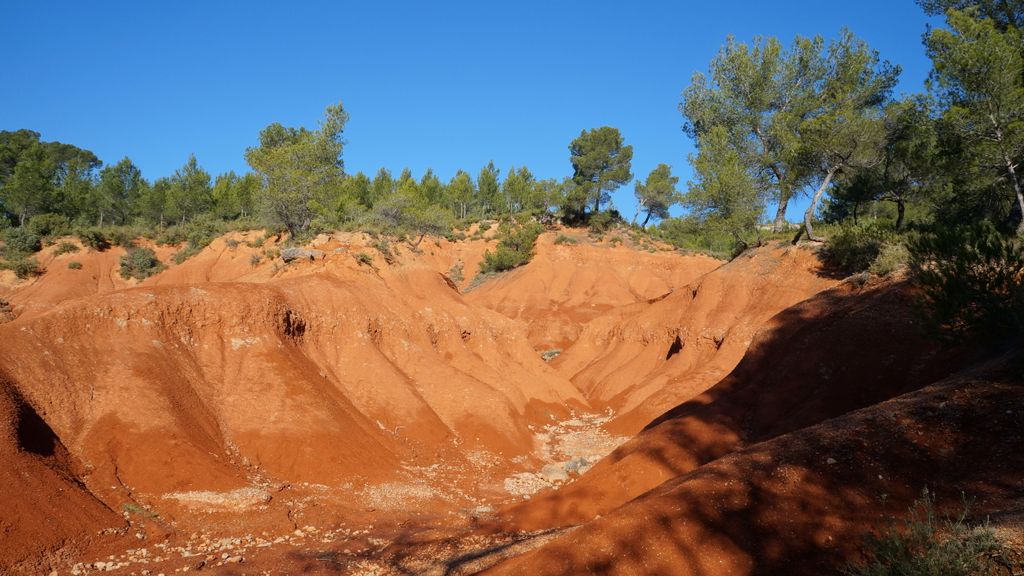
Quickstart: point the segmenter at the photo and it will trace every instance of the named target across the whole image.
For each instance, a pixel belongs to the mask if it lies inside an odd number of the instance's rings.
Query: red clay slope
[[[14,392],[35,410],[83,468],[79,477],[101,501],[118,510],[126,503],[141,503],[169,518],[176,517],[168,496],[195,491],[226,492],[234,489],[298,483],[344,486],[350,491],[395,480],[407,466],[427,466],[473,456],[529,465],[534,445],[530,428],[587,405],[577,390],[547,366],[528,343],[521,326],[496,313],[468,306],[441,275],[414,262],[377,269],[359,265],[350,253],[331,253],[325,260],[288,265],[265,283],[212,282],[181,287],[143,287],[69,300],[42,314],[28,314],[0,326],[0,363]],[[15,515],[19,525],[32,515]]]
[[[77,482],[77,477],[83,471],[46,423],[0,374],[0,499],[0,569],[7,567],[13,570],[31,572],[38,557],[71,557],[101,530],[108,527],[119,527],[124,524],[120,517],[95,498]]]
[[[947,374],[963,364],[963,353],[945,350],[921,331],[914,309],[914,293],[903,283],[885,283],[863,289],[849,282],[778,313],[757,336],[737,369],[708,391],[666,413],[595,466],[575,482],[512,508],[505,519],[522,528],[531,529],[577,524],[606,513],[666,481],[751,444],[803,428],[920,387]]]
[[[977,499],[972,510],[982,518],[989,512],[1017,506],[1024,494],[1020,481],[1024,468],[1024,384],[997,367],[962,374],[916,392],[743,449],[667,481],[644,495],[530,553],[500,564],[486,574],[568,575],[573,574],[658,574],[720,576],[763,574],[815,575],[835,572],[844,562],[855,559],[867,531],[886,526],[885,514],[901,514],[926,486],[939,496],[939,504],[948,513],[956,513],[961,493]]]
[[[655,302],[620,309],[588,324],[576,343],[553,363],[561,374],[572,379],[595,406],[609,406],[621,413],[611,426],[617,432],[634,434],[661,413],[701,393],[729,373],[745,354],[756,332],[775,314],[835,284],[836,280],[826,277],[817,256],[804,248],[772,248],[766,247],[750,251]]]
[[[586,235],[579,230],[565,229],[562,235],[574,238],[579,244],[555,244],[556,234],[547,232],[538,238],[535,255],[529,264],[483,284],[467,293],[467,301],[497,311],[511,318],[523,320],[528,326],[530,340],[537,349],[565,349],[576,340],[585,324],[614,309],[659,297],[688,284],[721,265],[721,261],[701,255],[682,256],[674,252],[649,252],[633,248],[591,244]],[[467,276],[476,270],[467,270]]]

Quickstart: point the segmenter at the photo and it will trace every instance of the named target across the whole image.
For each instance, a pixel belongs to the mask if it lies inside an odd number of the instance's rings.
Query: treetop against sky
[[[248,171],[244,155],[265,125],[315,126],[326,104],[341,100],[352,117],[346,128],[345,168],[349,172],[410,168],[419,176],[429,167],[447,181],[461,168],[474,174],[491,160],[504,172],[513,166],[528,166],[538,178],[571,176],[568,145],[583,130],[605,125],[617,127],[633,150],[633,174],[641,178],[662,162],[671,165],[683,184],[692,178],[686,156],[694,151],[693,142],[683,134],[678,104],[695,71],[704,71],[729,34],[744,42],[762,34],[789,43],[795,35],[836,37],[845,26],[903,70],[897,93],[921,91],[930,66],[920,39],[931,19],[911,0],[826,3],[799,0],[768,4],[750,1],[712,3],[654,2],[376,3],[128,3],[24,2],[8,4],[0,21],[0,47],[8,56],[0,85],[0,129],[31,128],[47,139],[69,142],[93,151],[108,164],[128,155],[149,179],[173,173],[193,152],[209,172]],[[626,215],[634,212],[631,184],[613,194],[613,202]],[[791,220],[806,206],[806,200],[791,204]]]

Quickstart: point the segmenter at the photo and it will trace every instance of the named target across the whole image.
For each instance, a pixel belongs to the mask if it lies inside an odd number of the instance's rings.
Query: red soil
[[[473,279],[489,240],[382,243],[359,233],[322,236],[311,244],[323,254],[287,265],[272,257],[276,239],[251,247],[262,233],[229,234],[181,265],[172,264],[173,248],[156,247],[169,269],[142,282],[121,280],[117,272],[120,249],[40,257],[48,272],[29,282],[3,277],[0,292],[19,316],[0,328],[0,571],[164,572],[222,564],[222,550],[245,549],[244,572],[378,571],[382,573],[443,573],[459,555],[459,574],[494,566],[497,573],[819,573],[855,552],[858,535],[879,518],[878,494],[885,491],[896,513],[927,483],[952,496],[960,488],[985,498],[986,509],[996,509],[1020,490],[1010,477],[1024,469],[1019,421],[1024,399],[1001,365],[989,364],[913,393],[969,364],[969,351],[950,351],[921,336],[910,311],[913,293],[899,283],[860,288],[828,277],[810,251],[793,248],[760,249],[730,262],[591,242],[579,231],[564,231],[582,242],[555,246],[553,233],[542,236],[533,263],[478,285]],[[609,410],[615,416],[606,429],[634,437],[577,479],[492,515],[492,509],[515,500],[507,479],[548,466],[555,424],[578,446],[580,414]],[[552,528],[551,541],[508,532]],[[547,364],[538,352],[565,347],[563,355]],[[98,567],[88,562],[118,558]]]

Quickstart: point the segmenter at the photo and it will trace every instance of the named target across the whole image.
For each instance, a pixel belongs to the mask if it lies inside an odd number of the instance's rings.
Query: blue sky
[[[759,34],[777,36],[787,44],[795,34],[835,36],[845,25],[903,70],[900,92],[920,91],[930,67],[920,40],[929,20],[912,0],[754,2],[402,2],[71,2],[5,0],[0,23],[0,51],[7,56],[0,72],[0,129],[31,128],[47,139],[71,143],[93,151],[108,163],[129,155],[149,179],[170,174],[193,153],[209,172],[245,171],[244,150],[255,143],[260,129],[271,122],[314,127],[326,104],[342,100],[350,114],[344,157],[348,172],[411,168],[418,177],[429,166],[446,180],[462,167],[474,174],[491,159],[505,173],[510,166],[527,165],[539,178],[570,175],[567,144],[583,129],[607,125],[618,127],[634,150],[634,174],[641,178],[659,162],[670,163],[684,184],[691,174],[686,158],[694,148],[681,129],[680,94],[694,72],[705,68],[729,33],[745,41]],[[614,195],[616,205],[630,216],[634,207],[631,184]]]

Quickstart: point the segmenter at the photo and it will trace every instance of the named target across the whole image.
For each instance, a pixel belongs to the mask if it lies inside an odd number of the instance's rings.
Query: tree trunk
[[[858,202],[854,202],[853,209],[853,219],[854,225],[858,225],[858,212],[859,204]]]
[[[1022,194],[1021,186],[1013,163],[1010,158],[1006,157],[1006,163],[1014,189],[1018,207],[1021,213],[1021,219],[1017,226],[1016,231],[1017,235],[1020,236],[1024,235],[1024,194]]]
[[[819,187],[815,192],[811,200],[810,204],[805,212],[803,226],[809,240],[817,242],[824,242],[823,238],[815,236],[812,227],[812,219],[817,205],[838,169],[838,167],[833,167],[828,170],[825,178]],[[798,234],[797,239],[800,239]]]
[[[781,195],[780,198],[778,207],[773,224],[773,232],[782,232],[786,227],[786,220],[785,215],[789,199],[788,195]]]
[[[897,207],[897,219],[895,224],[895,228],[897,231],[901,231],[903,227],[905,215],[905,201],[902,199],[896,199]]]
[[[645,229],[648,222],[650,220],[651,214],[652,213],[648,212],[641,226],[641,228]]]

